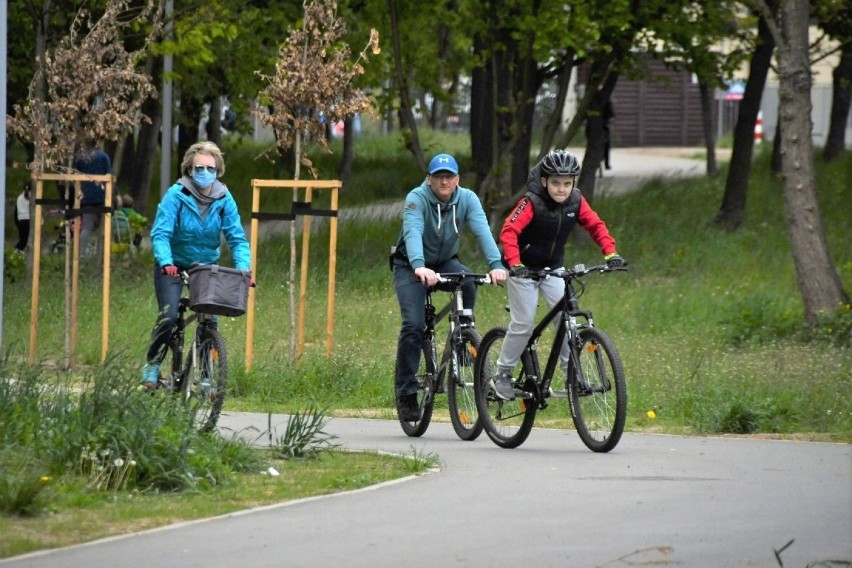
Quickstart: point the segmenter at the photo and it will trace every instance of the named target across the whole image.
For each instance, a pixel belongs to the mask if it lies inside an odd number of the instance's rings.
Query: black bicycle
[[[203,433],[215,428],[225,397],[228,370],[226,345],[224,339],[215,326],[214,316],[204,313],[187,313],[190,304],[189,289],[189,274],[183,270],[180,274],[184,290],[178,306],[178,319],[169,341],[157,356],[156,361],[160,363],[160,375],[157,387],[182,396],[192,414],[195,426]],[[184,355],[186,327],[197,321],[195,333],[187,353]]]
[[[425,306],[425,324],[420,365],[416,377],[419,384],[417,393],[418,403],[422,412],[420,421],[407,421],[402,419],[397,400],[397,412],[403,431],[410,437],[419,437],[427,430],[432,418],[436,394],[445,392],[445,378],[450,417],[455,432],[463,440],[474,440],[482,433],[482,425],[478,415],[474,392],[474,364],[481,338],[474,325],[474,318],[471,310],[463,308],[461,286],[465,281],[472,280],[478,285],[490,283],[490,275],[469,273],[438,273],[438,285],[428,288]],[[446,317],[449,321],[449,328],[443,352],[439,362],[436,341],[436,324]],[[451,299],[443,309],[437,311],[431,299],[434,291],[450,291]]]
[[[590,274],[627,270],[623,267],[613,268],[605,264],[587,268],[582,265],[566,270],[531,271],[530,277],[535,279],[562,278],[565,282],[565,294],[535,327],[520,360],[520,367],[513,372],[514,400],[505,400],[495,395],[491,380],[497,373],[497,363],[507,330],[502,326],[488,331],[483,338],[476,361],[475,395],[481,421],[488,435],[494,443],[503,448],[515,448],[524,442],[532,429],[537,411],[545,409],[550,398],[567,398],[573,422],[580,437],[587,447],[596,452],[608,452],[616,446],[624,430],[627,408],[627,388],[622,362],[612,340],[594,324],[591,312],[579,309],[578,299],[586,288],[582,278]],[[558,317],[560,322],[554,334],[553,343],[543,374],[540,367],[537,348],[539,338]],[[564,375],[554,381],[563,341],[568,343],[570,357]]]

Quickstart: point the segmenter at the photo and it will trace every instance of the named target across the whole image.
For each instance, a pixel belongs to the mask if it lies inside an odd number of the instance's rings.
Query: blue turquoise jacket
[[[490,230],[485,213],[477,195],[469,189],[458,186],[447,203],[440,202],[425,180],[422,184],[409,192],[405,201],[402,227],[397,245],[397,259],[406,259],[413,269],[425,266],[433,266],[457,255],[464,228],[468,224],[479,245],[481,251],[491,269],[502,268],[500,253]]]
[[[243,228],[236,203],[228,189],[217,180],[214,187],[214,194],[223,194],[211,203],[203,221],[198,203],[182,183],[188,183],[185,178],[169,188],[160,203],[151,229],[152,249],[157,266],[175,265],[188,269],[193,263],[219,264],[221,237],[223,233],[230,250],[235,269],[250,270],[251,259],[250,247]]]

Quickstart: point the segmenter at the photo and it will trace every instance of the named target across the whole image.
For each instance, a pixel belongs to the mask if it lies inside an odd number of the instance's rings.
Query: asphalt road
[[[627,433],[611,454],[596,454],[586,449],[573,431],[535,430],[518,450],[501,450],[484,436],[473,442],[458,441],[449,424],[433,424],[422,438],[407,438],[394,420],[330,419],[327,428],[349,450],[367,449],[440,458],[441,470],[358,491],[272,506],[0,562],[5,567],[248,567],[468,567],[491,566],[573,567],[677,566],[718,568],[779,567],[774,552],[795,541],[779,554],[785,568],[802,568],[822,559],[852,561],[852,445],[732,438],[689,437]],[[238,432],[265,431],[267,415],[231,413],[222,416],[220,426]],[[276,432],[283,432],[287,417],[273,416]]]

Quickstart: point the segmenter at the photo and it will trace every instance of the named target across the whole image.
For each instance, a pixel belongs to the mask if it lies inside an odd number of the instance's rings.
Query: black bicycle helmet
[[[541,173],[545,176],[579,176],[581,169],[581,165],[575,156],[569,152],[561,149],[557,149],[549,152],[543,159],[541,163]]]

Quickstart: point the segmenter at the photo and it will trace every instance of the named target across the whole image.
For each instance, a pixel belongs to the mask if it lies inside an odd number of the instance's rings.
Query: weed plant
[[[715,178],[651,182],[633,194],[598,198],[593,205],[618,240],[619,251],[630,263],[630,272],[592,279],[580,305],[593,311],[597,324],[612,336],[624,360],[629,392],[628,429],[707,434],[750,433],[852,441],[850,370],[852,366],[852,315],[845,305],[815,326],[806,326],[786,229],[781,181],[768,172],[769,153],[759,153],[753,166],[744,223],[736,232],[725,232],[711,223],[721,203],[726,172]],[[246,319],[221,318],[220,327],[229,345],[230,385],[224,409],[293,413],[313,405],[335,414],[392,418],[395,347],[400,321],[386,256],[399,233],[399,218],[355,217],[339,224],[336,253],[336,286],[331,357],[326,357],[329,228],[321,223],[311,238],[305,318],[305,351],[299,362],[292,358],[289,267],[290,247],[287,234],[264,239],[258,251],[252,371],[245,367]],[[126,353],[124,381],[135,383],[157,309],[152,291],[150,255],[140,254],[115,264],[112,279],[110,353]],[[852,259],[846,228],[852,209],[847,187],[852,158],[849,152],[829,166],[817,160],[817,184],[828,246],[847,291],[852,280]],[[38,356],[43,366],[58,361],[63,352],[64,298],[61,261],[46,258],[42,271]],[[97,366],[100,352],[101,291],[94,267],[82,267],[78,359],[82,365]],[[387,176],[408,180],[394,186],[392,208],[421,177],[415,170],[390,171],[406,158],[383,158],[389,141],[360,141],[355,160],[374,160],[371,167],[360,161],[353,170],[377,183]],[[22,351],[29,331],[29,293],[21,282],[7,283],[5,340]],[[505,289],[487,286],[479,290],[475,319],[480,332],[507,322]],[[580,234],[568,244],[567,264],[600,262],[600,250]],[[541,418],[551,425],[571,427],[567,410],[554,404]],[[460,253],[474,271],[487,269],[469,238]],[[256,162],[238,157],[247,147],[228,149],[230,176]],[[346,191],[370,193],[360,176]],[[438,419],[447,403],[438,398]],[[464,150],[453,150],[464,161]],[[248,195],[237,196],[245,206]]]

